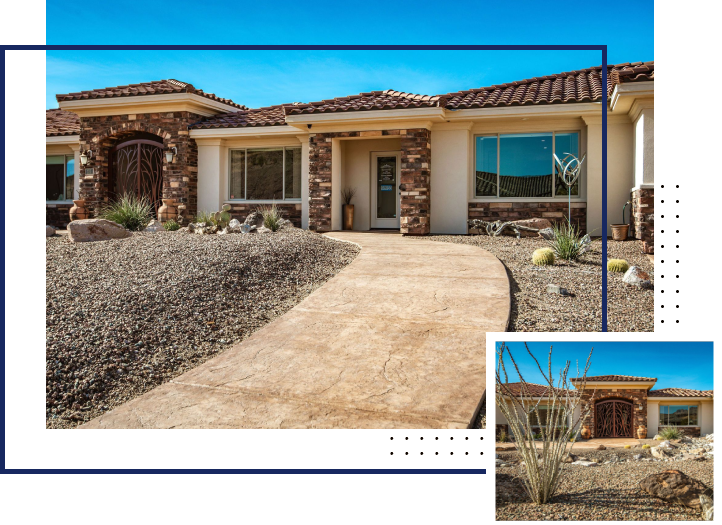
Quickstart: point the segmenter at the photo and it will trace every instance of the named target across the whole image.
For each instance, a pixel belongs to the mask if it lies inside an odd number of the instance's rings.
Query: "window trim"
[[[249,203],[254,204],[277,203],[281,202],[298,203],[302,201],[302,197],[294,198],[286,198],[285,192],[286,180],[286,149],[297,149],[302,155],[302,146],[293,146],[273,146],[251,147],[234,147],[228,148],[227,159],[228,157],[226,194],[226,198],[224,202],[233,203]],[[243,199],[235,198],[231,199],[231,172],[232,168],[231,157],[233,151],[244,151],[244,196],[247,196],[247,170],[248,150],[259,151],[264,150],[271,151],[283,150],[282,175],[282,195],[281,199],[248,199],[244,197]]]
[[[488,133],[472,133],[472,142],[473,156],[469,183],[470,193],[469,202],[486,202],[490,203],[497,202],[561,202],[569,200],[566,195],[555,195],[555,187],[552,183],[552,197],[506,197],[502,198],[498,196],[500,171],[500,135],[514,135],[541,134],[552,133],[552,152],[555,152],[556,140],[556,134],[578,133],[578,149],[579,155],[585,155],[582,150],[583,140],[583,130],[579,128],[571,129],[559,128],[548,131],[544,130]],[[477,154],[476,141],[477,137],[497,137],[497,196],[476,196],[476,174]],[[571,197],[571,202],[586,202],[587,162],[583,164],[579,182],[579,194]],[[552,174],[556,173],[553,156],[552,155]]]
[[[52,157],[56,157],[63,156],[65,159],[63,163],[63,171],[64,181],[67,177],[67,171],[68,157],[72,158],[75,163],[75,159],[76,161],[74,154],[61,153],[53,154],[46,154],[46,167],[47,165],[47,158]],[[64,205],[69,204],[73,204],[73,194],[69,199],[66,195],[64,200],[46,200],[46,205],[55,205],[60,204]],[[75,192],[77,186],[76,182],[77,175],[74,170],[73,177],[73,192]],[[66,188],[66,184],[62,187]],[[74,169],[75,171],[75,164]]]
[[[700,408],[701,406],[699,403],[695,404],[665,404],[659,403],[658,422],[658,427],[666,427],[673,426],[683,428],[694,428],[701,427],[700,420],[701,412]],[[689,407],[697,407],[697,424],[691,425],[675,425],[668,423],[661,423],[661,410],[663,406],[666,407],[672,407],[687,406],[687,416],[689,419]]]

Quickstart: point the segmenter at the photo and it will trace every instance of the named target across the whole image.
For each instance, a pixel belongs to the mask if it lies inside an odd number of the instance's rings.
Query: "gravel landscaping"
[[[621,332],[654,332],[654,290],[627,284],[623,282],[621,273],[608,272],[607,299],[608,303],[608,331]],[[609,259],[624,259],[632,266],[638,266],[650,275],[650,279],[654,284],[654,264],[648,256],[642,253],[642,241],[626,241],[622,242],[609,239],[607,249]],[[672,314],[676,313],[675,304],[665,304],[665,313]],[[670,284],[674,284],[675,276],[670,274],[663,278]],[[665,291],[673,300],[676,296],[673,287]],[[666,322],[674,322],[673,314]]]
[[[287,311],[349,264],[360,251],[357,246],[293,227],[271,234],[192,235],[185,232],[134,233],[130,238],[98,242],[70,243],[65,236],[47,238],[46,250],[46,424],[48,428],[72,428],[154,388],[222,352]]]
[[[600,239],[594,240],[592,252],[583,255],[575,263],[558,259],[551,266],[535,266],[531,263],[533,250],[548,246],[547,241],[539,238],[491,237],[484,235],[440,235],[429,237],[429,240],[473,245],[487,250],[499,258],[506,267],[511,287],[512,304],[509,331],[525,332],[556,331],[570,332],[601,331],[602,304],[601,281],[602,256]],[[567,296],[547,293],[548,284],[556,284],[567,289],[573,295]]]
[[[523,473],[518,452],[499,452],[496,457],[509,466],[496,468],[496,520],[599,520],[640,521],[703,520],[699,511],[672,504],[647,494],[639,488],[639,482],[649,475],[671,469],[676,469],[714,489],[713,456],[706,453],[690,457],[688,450],[701,446],[702,440],[696,440],[692,443],[676,450],[676,454],[667,460],[653,459],[649,451],[638,446],[628,449],[618,448],[602,450],[573,449],[573,454],[603,463],[596,467],[567,464],[562,464],[562,478],[557,494],[545,506],[531,503],[525,491],[520,477]],[[636,460],[632,457],[640,453],[646,459]]]

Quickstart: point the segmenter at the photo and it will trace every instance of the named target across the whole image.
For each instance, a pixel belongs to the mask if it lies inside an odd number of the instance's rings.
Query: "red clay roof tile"
[[[666,389],[652,390],[648,391],[648,397],[713,397],[713,390],[703,391],[689,389],[669,388],[664,388]]]
[[[549,385],[542,385],[531,383],[527,383],[528,392],[533,397],[545,397],[549,391]],[[505,386],[511,391],[514,396],[519,396],[521,391],[521,385],[520,381],[515,383],[506,383]],[[568,393],[575,395],[579,392],[575,390],[554,389],[563,394]],[[497,383],[496,389],[497,393],[502,392],[502,391]]]
[[[285,125],[285,118],[282,105],[277,105],[268,107],[255,109],[251,109],[227,113],[207,118],[190,126],[191,129],[232,128],[260,126],[270,126]]]
[[[587,376],[585,381],[589,382],[656,382],[658,378],[641,377],[637,376],[617,375],[601,375],[599,376]],[[573,382],[582,380],[582,378],[574,378],[570,380]]]
[[[406,109],[426,107],[443,107],[444,99],[440,96],[432,96],[408,93],[390,90],[362,93],[355,95],[314,102],[284,106],[286,115],[309,114],[333,112],[379,110],[395,109]]]
[[[76,113],[66,111],[58,109],[46,110],[46,136],[56,136],[79,135],[80,131],[80,119]]]
[[[74,100],[83,100],[87,99],[151,95],[177,93],[189,93],[194,94],[234,107],[241,109],[247,109],[246,106],[235,103],[232,100],[221,98],[211,93],[206,93],[202,90],[196,89],[193,85],[173,79],[154,81],[144,83],[90,90],[76,93],[62,94],[55,95],[58,102]]]

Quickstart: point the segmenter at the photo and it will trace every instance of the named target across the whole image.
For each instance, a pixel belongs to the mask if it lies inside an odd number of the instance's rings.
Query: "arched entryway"
[[[608,399],[595,403],[595,432],[594,437],[599,438],[610,438],[633,437],[633,426],[632,422],[633,408],[633,404],[629,401],[621,399]]]
[[[163,197],[163,143],[161,138],[153,134],[138,132],[110,149],[109,168],[109,196],[111,200],[115,200],[125,194],[130,194],[140,197],[145,197],[152,203],[155,215]]]

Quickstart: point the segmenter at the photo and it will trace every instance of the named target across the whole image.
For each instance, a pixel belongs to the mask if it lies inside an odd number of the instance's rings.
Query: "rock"
[[[554,230],[551,228],[545,228],[539,230],[538,235],[546,240],[553,240],[555,237]]]
[[[665,448],[655,447],[650,449],[650,451],[653,457],[660,459],[665,459],[670,455],[671,455],[669,451]]]
[[[567,289],[555,284],[548,284],[547,289],[547,293],[550,294],[557,294],[563,296],[568,296],[569,294],[568,290]]]
[[[264,226],[260,226],[262,227],[257,227],[255,231],[258,233],[272,233],[272,230]]]
[[[569,453],[563,457],[561,461],[563,463],[574,463],[574,462],[579,460],[579,457],[571,453]]]
[[[662,439],[660,435],[656,434],[658,435],[655,435],[653,439],[656,440],[660,440]]]
[[[103,219],[85,219],[70,222],[68,226],[68,237],[71,242],[91,242],[115,239],[129,238],[132,234],[122,226],[114,222]]]
[[[244,224],[246,224],[254,226],[259,227],[263,226],[263,214],[258,211],[253,211],[245,218]]]
[[[649,274],[648,274],[636,266],[631,266],[623,276],[623,282],[634,285],[638,286],[645,289],[649,289],[653,288],[653,284],[651,283]]]
[[[496,466],[501,466],[505,465],[505,463],[504,461],[500,459],[496,459]]]
[[[227,229],[232,233],[241,233],[242,230],[242,226],[240,222],[236,219],[232,219],[229,223]]]
[[[666,441],[662,441],[658,446],[658,448],[671,449],[669,450],[677,448],[676,446],[672,444],[669,440],[664,440]]]
[[[643,455],[641,454],[635,454],[633,457],[633,459],[637,460],[641,460],[643,457]]]
[[[594,467],[599,466],[599,463],[598,463],[594,461],[576,461],[571,464],[574,465],[589,467]]]
[[[682,436],[678,441],[682,443],[693,443],[693,440],[691,439],[687,436]]]
[[[292,222],[289,220],[285,219],[281,219],[280,222],[280,228],[290,228],[294,227]]]
[[[46,226],[46,237],[50,237],[55,235],[55,229],[53,226],[47,225]]]
[[[703,448],[696,448],[698,449],[694,449],[690,450],[690,454],[703,454],[707,451]]]
[[[513,224],[537,230],[547,229],[551,229],[552,224],[549,220],[541,218],[532,218],[521,220],[513,221]],[[521,237],[535,237],[539,236],[539,232],[535,231],[530,231],[520,230]],[[515,236],[515,233],[506,229],[505,234],[510,234]]]
[[[597,450],[606,450],[606,447],[605,446],[600,444],[601,445],[599,445],[594,449]]]
[[[703,494],[704,495],[700,495],[700,503],[702,508],[702,512],[704,520],[709,521],[713,521],[713,502],[712,498],[708,496]]]
[[[701,482],[688,476],[679,470],[666,470],[659,473],[649,475],[640,482],[640,488],[645,492],[650,495],[671,503],[680,504],[690,508],[702,510],[702,505],[700,501],[700,496],[705,495],[710,495],[713,491]]]
[[[713,434],[708,434],[705,436],[705,440],[706,439],[710,441],[713,441]]]
[[[156,232],[165,231],[161,222],[157,220],[152,220],[148,225],[143,231],[146,232]]]

